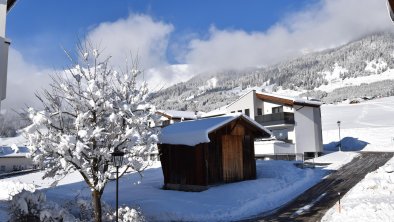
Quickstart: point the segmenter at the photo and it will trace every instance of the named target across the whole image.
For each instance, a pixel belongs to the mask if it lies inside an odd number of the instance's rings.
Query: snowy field
[[[140,206],[147,219],[155,221],[169,221],[173,220],[196,221],[225,221],[243,218],[274,209],[294,198],[327,175],[328,171],[337,169],[344,164],[352,160],[358,153],[348,151],[394,151],[394,97],[390,97],[357,104],[326,105],[322,106],[323,133],[323,139],[326,146],[331,152],[311,161],[331,164],[324,168],[306,169],[296,168],[292,162],[282,161],[257,161],[257,180],[246,181],[213,187],[206,191],[198,193],[161,190],[164,181],[159,163],[146,170],[142,179],[136,174],[130,174],[120,180],[120,203],[131,206]],[[391,164],[381,168],[370,174],[358,185],[351,190],[343,199],[343,209],[340,215],[334,208],[329,211],[323,221],[391,221],[385,219],[393,217],[394,195],[394,173],[389,173],[394,165],[394,159]],[[76,197],[90,197],[90,192],[77,173],[72,174],[60,181],[57,187],[49,188],[54,180],[41,180],[42,173],[33,173],[26,175],[0,180],[0,221],[6,221],[7,216],[5,203],[11,195],[23,188],[30,190],[38,189],[45,192],[48,199],[59,203],[63,203]],[[107,187],[103,197],[104,201],[114,206],[115,185],[112,181]],[[338,141],[338,128],[336,123],[339,119],[342,123],[341,132],[343,150],[348,152],[332,152],[336,150],[335,146]],[[4,138],[1,143],[12,141]]]
[[[368,145],[361,149],[364,151],[394,151],[394,97],[389,97],[369,101],[357,104],[324,105],[322,108],[323,138],[323,143],[326,144],[339,140],[337,121],[341,121],[341,138],[349,137],[354,139],[354,141],[359,143],[366,142]]]

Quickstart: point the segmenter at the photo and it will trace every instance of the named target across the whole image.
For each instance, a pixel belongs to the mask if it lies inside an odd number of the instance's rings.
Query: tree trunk
[[[102,220],[102,212],[101,199],[101,195],[100,191],[94,190],[92,192],[92,196],[94,208],[94,214],[95,222],[101,222]]]

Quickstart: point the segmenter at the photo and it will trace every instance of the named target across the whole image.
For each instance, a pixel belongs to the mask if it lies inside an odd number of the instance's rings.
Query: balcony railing
[[[259,116],[255,116],[255,120],[259,123],[264,126],[278,125],[285,124],[295,124],[294,117],[294,113],[284,112],[279,112],[281,113],[276,113]]]

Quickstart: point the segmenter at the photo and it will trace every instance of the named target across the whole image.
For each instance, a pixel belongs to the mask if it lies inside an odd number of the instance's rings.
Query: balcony
[[[281,113],[276,113],[259,116],[255,116],[255,121],[256,121],[262,125],[265,126],[279,125],[286,124],[295,124],[294,117],[294,113],[284,112],[279,112]]]

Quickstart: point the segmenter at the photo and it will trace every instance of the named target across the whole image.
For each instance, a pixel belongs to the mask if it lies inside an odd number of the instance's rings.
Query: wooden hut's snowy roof
[[[159,143],[164,144],[183,145],[194,146],[201,143],[206,143],[210,142],[208,134],[217,129],[236,119],[241,118],[245,120],[258,129],[264,134],[271,136],[271,132],[256,122],[245,115],[241,114],[231,114],[222,116],[182,122],[173,124],[162,129],[161,133],[159,136]]]

